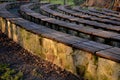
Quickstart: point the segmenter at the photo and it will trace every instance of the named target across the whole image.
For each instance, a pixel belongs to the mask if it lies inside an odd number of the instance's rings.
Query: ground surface
[[[19,74],[23,77],[21,78],[19,79],[21,80],[81,80],[72,74],[64,70],[63,70],[55,65],[54,65],[49,62],[45,61],[41,59],[36,56],[32,55],[32,54],[25,50],[14,42],[6,37],[5,35],[0,32],[0,66],[6,64],[8,65],[9,63],[9,68],[8,67],[7,70],[9,69],[9,71],[10,73],[10,69],[15,70],[17,72],[22,72]],[[1,77],[3,72],[1,72],[0,73],[0,80],[1,80]],[[6,78],[6,75],[8,78],[8,74],[7,76],[6,73],[4,77]],[[13,80],[11,79],[4,79],[7,80]],[[1,67],[0,70],[1,71]],[[3,71],[5,71],[4,69]]]

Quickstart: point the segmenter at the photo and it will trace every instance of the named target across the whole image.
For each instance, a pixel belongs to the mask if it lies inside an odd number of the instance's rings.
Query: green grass
[[[64,4],[64,0],[50,0],[50,3],[57,4],[62,4],[63,5]],[[67,4],[70,5],[74,5],[73,0],[67,0]],[[44,1],[48,1],[49,3],[49,0],[41,0]]]
[[[8,64],[0,64],[0,80],[22,80],[23,73],[20,71],[15,71],[13,68],[12,70]]]

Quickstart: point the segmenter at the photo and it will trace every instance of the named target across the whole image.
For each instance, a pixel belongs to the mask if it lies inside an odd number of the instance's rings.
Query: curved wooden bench
[[[74,11],[68,9],[66,8],[70,6],[59,6],[58,9],[62,12],[68,15],[75,16],[76,17],[83,18],[88,20],[92,20],[100,22],[104,22],[103,23],[105,22],[110,24],[111,23],[115,24],[112,22],[112,20],[104,19],[106,20],[102,19],[101,21],[101,18],[91,16],[78,13]],[[113,20],[114,19],[118,22],[120,21],[120,19],[115,17],[115,19],[113,16]]]
[[[17,0],[0,0],[0,2],[15,2]]]
[[[116,18],[120,18],[120,16],[115,14],[113,14],[106,12],[99,11],[95,9],[89,9],[89,11],[100,14],[104,14],[104,15],[116,17]]]
[[[110,16],[102,15],[104,14],[98,14],[93,12],[87,11],[89,10],[84,10],[78,6],[73,7],[71,10],[73,10],[79,12],[83,14],[85,14],[97,17],[99,18],[113,20],[111,21],[115,24],[117,24],[117,23],[115,20],[117,20],[117,18],[114,18]],[[119,24],[119,21],[118,23]]]
[[[109,9],[104,8],[103,10],[102,8],[102,11],[114,14],[119,15],[120,13],[120,12],[111,10]]]

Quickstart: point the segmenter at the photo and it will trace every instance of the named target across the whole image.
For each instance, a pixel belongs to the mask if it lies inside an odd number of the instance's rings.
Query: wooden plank
[[[113,48],[112,48],[100,51],[96,52],[96,55],[101,57],[115,61],[119,63],[120,63],[120,48],[115,47]]]
[[[93,54],[95,54],[95,52],[106,49],[110,48],[112,47],[104,44],[103,44],[91,41],[89,41],[87,42],[79,43],[73,44],[73,47],[83,50],[84,50]]]

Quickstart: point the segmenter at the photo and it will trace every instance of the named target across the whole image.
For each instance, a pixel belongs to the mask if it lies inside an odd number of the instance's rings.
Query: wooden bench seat
[[[120,12],[111,10],[109,9],[103,8],[102,11],[105,12],[106,12],[119,15],[120,13]]]
[[[119,23],[113,20],[117,20],[117,18],[114,18],[110,16],[102,15],[104,14],[99,14],[92,12],[91,12],[87,10],[83,10],[78,6],[76,6],[71,9],[78,12],[79,12],[83,14],[85,14],[97,17],[104,19],[108,19],[107,20],[109,19],[109,22],[111,19],[113,23],[114,22],[115,24]]]
[[[120,59],[120,48],[115,47],[113,48],[107,49],[100,51],[96,52],[96,55],[104,58],[113,60],[119,63],[120,63],[120,60],[117,59]]]
[[[115,14],[113,14],[106,12],[99,11],[95,9],[89,9],[89,11],[100,14],[104,14],[104,15],[116,17],[116,18],[120,18],[120,16]]]
[[[91,41],[87,41],[89,42],[78,43],[80,44],[76,43],[78,44],[73,44],[74,47],[77,48],[90,52],[95,54],[96,52],[107,49],[111,48],[111,46],[105,45]]]

